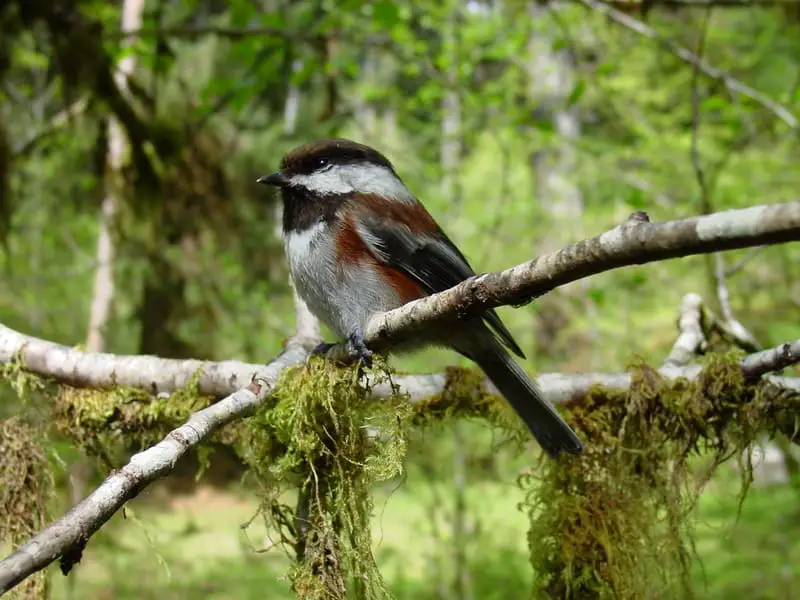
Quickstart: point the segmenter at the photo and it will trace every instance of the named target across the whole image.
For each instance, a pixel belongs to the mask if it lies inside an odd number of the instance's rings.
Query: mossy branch
[[[692,254],[800,239],[800,202],[786,202],[652,225],[643,213],[637,213],[620,226],[604,234],[502,272],[475,277],[443,293],[413,302],[393,311],[374,317],[367,330],[367,343],[379,351],[413,337],[430,335],[436,328],[477,316],[488,307],[524,302],[571,281],[614,268]],[[298,333],[281,356],[255,373],[252,383],[212,405],[197,412],[153,447],[134,456],[128,464],[108,477],[100,487],[57,522],[45,529],[0,563],[0,594],[60,557],[77,555],[85,543],[119,508],[152,481],[170,472],[184,454],[226,424],[259,410],[273,391],[278,377],[287,368],[305,361],[309,347],[319,338],[319,329],[303,304],[298,302]],[[171,371],[168,361],[157,363],[168,372],[168,379],[149,358],[124,357],[120,362],[112,355],[89,354],[30,338],[4,328],[0,330],[0,362],[7,363],[16,356],[28,371],[76,385],[110,388],[125,384],[157,392],[184,387],[195,375],[200,393],[208,379],[206,371],[195,363],[190,371]],[[331,508],[346,490],[335,493],[323,480],[335,474],[327,472],[321,480],[320,494],[333,499],[319,504],[336,533],[348,531],[344,520],[357,518],[354,513],[331,517]],[[129,367],[135,359],[151,369],[144,376]],[[313,474],[315,452],[303,458],[302,465]],[[316,402],[327,397],[324,391],[317,391]],[[217,393],[224,386],[215,380]]]

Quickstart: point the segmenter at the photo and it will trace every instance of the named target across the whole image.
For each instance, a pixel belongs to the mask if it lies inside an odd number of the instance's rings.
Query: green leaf
[[[615,64],[608,62],[607,63],[603,63],[599,65],[595,68],[595,74],[607,74],[611,73],[615,71]]]
[[[573,88],[568,98],[565,106],[570,107],[576,103],[583,95],[586,88],[586,84],[584,80],[579,80]]]
[[[372,13],[376,23],[385,28],[390,28],[398,22],[400,18],[400,12],[397,6],[392,2],[384,1],[374,3]]]
[[[588,291],[588,295],[595,305],[599,307],[603,305],[605,298],[605,289],[598,287],[591,287]]]

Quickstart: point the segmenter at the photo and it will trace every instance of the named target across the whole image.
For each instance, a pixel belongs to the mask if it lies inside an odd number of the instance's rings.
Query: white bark
[[[126,136],[122,126],[115,118],[111,117],[108,123],[108,149],[104,182],[105,195],[101,207],[96,254],[97,264],[94,280],[86,346],[90,351],[101,352],[105,345],[105,330],[108,322],[114,295],[114,265],[115,251],[113,237],[113,232],[116,216],[120,202],[120,172],[124,164],[126,152]],[[123,4],[121,29],[124,33],[141,29],[144,4],[144,0],[125,0]],[[136,68],[136,55],[130,54],[120,60],[114,78],[121,91],[126,92],[128,79]],[[136,38],[127,38],[127,44],[132,43]]]
[[[687,365],[691,360],[702,348],[706,341],[702,325],[703,318],[702,313],[703,303],[701,297],[693,292],[684,296],[680,309],[678,323],[679,335],[664,363],[665,366],[681,367]]]

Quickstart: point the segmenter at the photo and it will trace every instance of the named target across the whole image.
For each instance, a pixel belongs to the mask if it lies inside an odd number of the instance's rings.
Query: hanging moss
[[[5,364],[0,364],[0,380],[9,384],[21,401],[26,402],[32,394],[38,393],[44,390],[47,386],[46,380],[26,371],[20,359],[19,354],[15,354],[9,362]]]
[[[642,363],[633,366],[633,382],[628,393],[611,393],[596,388],[581,404],[571,409],[568,420],[587,443],[583,455],[545,462],[538,474],[524,477],[521,483],[527,491],[525,504],[530,516],[529,543],[536,590],[541,597],[587,599],[692,598],[689,582],[690,559],[693,555],[693,512],[700,490],[691,472],[689,460],[701,451],[711,453],[714,467],[748,447],[765,428],[774,428],[782,415],[796,414],[800,403],[795,396],[767,396],[763,389],[744,382],[736,355],[710,355],[698,380],[667,382],[655,370]],[[743,475],[743,491],[753,476],[747,468]]]
[[[295,591],[303,599],[343,598],[349,595],[369,599],[389,597],[372,554],[370,519],[372,513],[371,486],[401,474],[406,448],[406,431],[412,415],[408,402],[398,394],[376,403],[358,382],[355,369],[343,369],[321,360],[312,360],[310,364],[286,371],[278,385],[274,404],[263,407],[259,413],[246,421],[237,446],[263,487],[264,501],[263,514],[294,549],[298,560],[289,574]],[[300,489],[297,512],[278,500],[288,487]],[[389,375],[385,362],[377,361],[372,374],[385,380]]]
[[[464,418],[482,418],[501,431],[511,441],[516,442],[520,450],[530,438],[528,430],[504,398],[489,391],[486,386],[486,377],[481,370],[459,367],[447,367],[445,372],[446,380],[443,390],[413,405],[413,425],[418,426],[427,426],[440,425]]]
[[[54,488],[50,464],[40,442],[41,435],[33,428],[15,417],[0,421],[0,498],[0,548],[6,543],[15,548],[41,530],[49,520],[47,507]],[[40,572],[28,578],[9,593],[11,598],[38,600],[49,597],[49,589],[46,573]]]
[[[139,448],[151,445],[161,440],[171,430],[186,422],[192,414],[210,405],[213,399],[198,393],[199,370],[184,387],[170,394],[155,395],[138,388],[121,386],[111,389],[76,388],[65,385],[59,386],[53,403],[54,421],[58,431],[73,440],[81,447],[93,454],[109,455],[114,448],[127,447]]]

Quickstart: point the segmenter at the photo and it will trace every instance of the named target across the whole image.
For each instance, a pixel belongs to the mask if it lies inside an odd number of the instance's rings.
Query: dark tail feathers
[[[552,405],[544,398],[541,392],[512,357],[503,351],[502,353],[479,356],[477,362],[489,378],[518,413],[542,448],[551,456],[556,457],[563,451],[575,454],[579,453],[584,449],[581,441]]]

